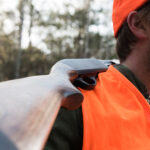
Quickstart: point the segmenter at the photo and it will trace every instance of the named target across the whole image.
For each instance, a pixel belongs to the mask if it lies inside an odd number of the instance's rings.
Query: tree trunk
[[[18,44],[18,50],[17,57],[16,66],[16,70],[15,77],[18,78],[20,77],[20,71],[21,61],[22,47],[22,36],[23,30],[24,20],[24,16],[25,12],[24,11],[24,7],[26,0],[20,0],[19,5],[20,20],[19,25],[19,29]]]

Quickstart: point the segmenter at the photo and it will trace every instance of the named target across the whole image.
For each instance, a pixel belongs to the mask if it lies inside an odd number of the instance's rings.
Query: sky
[[[64,11],[63,7],[63,3],[69,3],[73,4],[76,8],[83,7],[85,7],[86,1],[87,0],[33,0],[33,2],[38,10],[40,11],[44,10],[45,11],[49,11],[49,9],[51,9],[55,11],[59,11],[58,10],[63,12]],[[113,34],[111,19],[112,4],[113,0],[94,0],[94,4],[92,7],[96,9],[97,9],[100,7],[102,7],[107,15],[106,17],[102,15],[98,16],[100,17],[102,21],[105,20],[109,22],[107,26],[102,25],[98,27],[93,26],[89,29],[96,32],[100,32],[102,34],[106,34],[111,33]],[[15,12],[18,2],[18,0],[0,0],[0,13],[4,11],[11,10]],[[44,34],[43,34],[39,37],[38,35],[34,35],[32,38],[32,43],[38,47],[45,50],[46,53],[47,49],[44,44],[44,43],[41,42],[43,38],[44,40]],[[26,30],[24,33],[22,46],[25,48],[28,44],[28,36]],[[10,32],[14,27],[10,22],[9,20],[6,20],[5,25],[6,23],[6,29],[5,27],[6,32]],[[25,23],[28,24],[28,22]],[[106,18],[107,16],[107,20]]]
[[[50,7],[57,10],[58,9],[62,8],[62,4],[65,3],[70,3],[77,7],[79,6],[83,7],[81,6],[84,5],[86,0],[84,0],[84,2],[81,0],[33,0],[33,3],[36,4],[37,8],[40,10],[44,9],[45,10],[47,9],[48,11],[49,7]],[[0,0],[0,5],[1,3],[0,8],[2,12],[2,10],[6,10],[10,9],[15,10],[16,5],[18,4],[18,0],[13,0],[13,3],[12,0]],[[99,7],[101,5],[107,8],[113,7],[112,6],[112,1],[114,0],[95,0],[95,6],[93,7]]]
[[[59,8],[59,10],[63,8],[62,5],[65,1],[65,3],[70,3],[77,7],[82,5],[82,3],[83,5],[82,0],[70,0],[72,1],[68,0],[33,0],[33,3],[36,4],[36,8],[39,10],[49,10],[49,8],[53,8],[52,9],[57,11]],[[18,3],[18,0],[0,0],[0,12],[2,11],[11,10],[15,10],[16,7]]]

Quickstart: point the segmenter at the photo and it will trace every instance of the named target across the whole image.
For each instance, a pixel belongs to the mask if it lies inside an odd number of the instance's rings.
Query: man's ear
[[[128,26],[132,33],[139,39],[145,39],[147,36],[146,31],[146,27],[145,29],[144,23],[143,25],[139,17],[137,12],[135,11],[131,11],[133,12],[130,12],[127,18],[127,20]]]

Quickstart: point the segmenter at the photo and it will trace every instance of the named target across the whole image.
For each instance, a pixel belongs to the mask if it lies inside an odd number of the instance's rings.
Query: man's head
[[[134,44],[143,38],[144,38],[146,29],[148,26],[150,29],[150,1],[148,0],[135,0],[137,1],[129,0],[114,0],[113,15],[114,34],[117,39],[117,53],[119,57],[121,62],[125,61],[128,56],[131,52],[134,45]]]

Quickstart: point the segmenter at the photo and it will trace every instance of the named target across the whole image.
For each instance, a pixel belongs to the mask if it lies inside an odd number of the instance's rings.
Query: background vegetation
[[[8,10],[0,12],[0,81],[29,76],[33,75],[48,74],[52,65],[57,61],[64,58],[84,58],[86,57],[90,58],[92,57],[100,59],[111,59],[116,58],[115,49],[115,41],[113,37],[112,33],[102,34],[97,30],[96,32],[94,29],[98,28],[102,25],[108,25],[112,20],[106,21],[109,18],[106,17],[102,20],[99,16],[108,16],[109,12],[105,11],[102,7],[96,8],[92,8],[94,0],[86,0],[84,7],[76,7],[73,5],[68,3],[64,3],[64,7],[63,12],[58,10],[59,11],[48,10],[50,11],[39,11],[36,7],[32,0],[18,0],[18,5],[15,11]],[[46,47],[47,51],[44,51],[44,48],[40,48],[33,43],[33,39],[37,39],[42,37],[42,44]],[[22,46],[24,41],[23,37],[24,31],[28,37],[28,45],[25,47]],[[10,24],[14,27],[11,31],[7,32],[6,23]],[[34,32],[38,33],[38,36],[35,36]],[[29,22],[27,27],[26,22]]]

